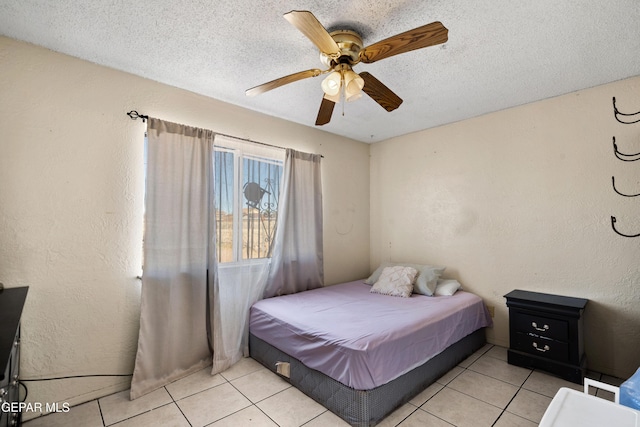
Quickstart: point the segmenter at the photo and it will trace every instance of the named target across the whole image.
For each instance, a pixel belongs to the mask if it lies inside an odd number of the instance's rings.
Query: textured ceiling
[[[450,30],[448,43],[406,53],[371,64],[357,64],[355,72],[368,71],[399,95],[405,102],[390,114],[366,96],[352,103],[336,105],[331,122],[321,129],[365,142],[373,142],[614,81],[640,75],[640,0],[537,0],[505,2],[501,0],[433,0],[381,0],[269,1],[236,0],[231,2],[157,0],[152,2],[112,0],[0,0],[0,34],[57,51],[298,123],[313,127],[322,96],[319,77],[298,81],[252,98],[245,96],[244,90],[288,74],[313,68],[324,68],[314,45],[281,15],[292,10],[310,10],[328,30],[351,29],[361,33],[365,46],[433,21],[440,21]]]

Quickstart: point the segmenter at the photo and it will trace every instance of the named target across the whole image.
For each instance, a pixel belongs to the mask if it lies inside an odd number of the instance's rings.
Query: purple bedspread
[[[317,370],[354,389],[369,390],[386,383],[422,364],[465,336],[482,327],[490,326],[492,322],[484,303],[478,296],[461,290],[452,296],[431,297],[413,294],[409,299],[370,293],[371,286],[358,281],[258,301],[251,309],[250,331],[255,336],[304,363],[307,367]]]

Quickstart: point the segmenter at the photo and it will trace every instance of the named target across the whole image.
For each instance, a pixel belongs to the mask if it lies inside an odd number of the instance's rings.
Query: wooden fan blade
[[[362,90],[387,111],[390,112],[398,108],[402,104],[403,100],[377,79],[367,72],[358,73],[365,83]]]
[[[337,44],[323,26],[311,12],[307,11],[292,11],[284,14],[284,18],[286,19],[309,39],[319,48],[321,52],[328,54],[339,54],[340,50]]]
[[[422,48],[444,43],[448,40],[448,29],[444,27],[442,23],[437,21],[405,32],[373,44],[360,50],[360,60],[365,63],[370,63],[399,54]]]
[[[245,92],[247,96],[254,96],[293,82],[307,78],[314,77],[322,74],[322,70],[318,69],[312,69],[304,71],[279,78],[274,80],[249,89]]]
[[[323,97],[315,124],[319,126],[329,123],[332,115],[335,104],[336,103]]]

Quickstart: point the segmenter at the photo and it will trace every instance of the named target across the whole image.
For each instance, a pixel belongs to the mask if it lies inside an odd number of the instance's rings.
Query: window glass
[[[215,196],[216,240],[219,263],[239,262],[270,257],[277,219],[280,185],[282,174],[282,160],[278,158],[265,157],[263,152],[258,155],[251,154],[251,146],[245,147],[237,142],[225,144],[226,139],[221,142],[216,141],[214,165],[214,188]]]

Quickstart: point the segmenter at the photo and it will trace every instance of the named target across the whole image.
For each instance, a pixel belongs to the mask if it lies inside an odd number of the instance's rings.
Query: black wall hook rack
[[[623,124],[632,124],[640,122],[640,111],[633,113],[622,113],[617,109],[616,104],[616,99],[617,98],[613,97],[613,102],[614,116],[618,122],[619,122]],[[619,117],[624,117],[637,118],[637,120],[628,121],[624,121]]]
[[[616,104],[616,98],[613,96],[613,103],[614,117],[619,123],[626,124],[640,123],[640,111],[632,113],[623,113],[618,110]],[[614,135],[613,142],[614,155],[620,160],[627,162],[632,162],[640,160],[640,152],[632,154],[621,153],[618,149]],[[625,237],[640,237],[640,233],[636,234],[628,234],[622,233],[616,229],[616,217],[611,215],[611,225],[613,230],[619,235]],[[615,177],[612,175],[612,183],[614,191],[619,195],[626,197],[638,197],[640,194],[626,194],[619,191],[618,190],[615,185]]]

